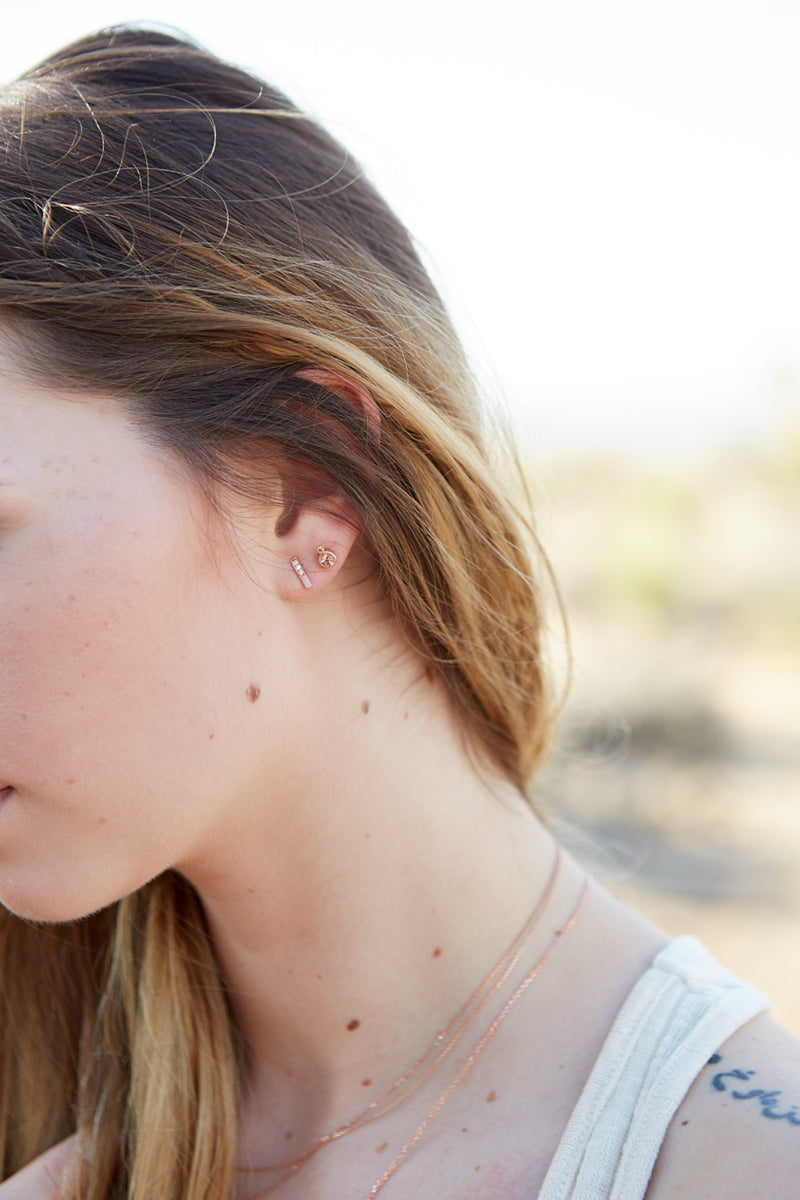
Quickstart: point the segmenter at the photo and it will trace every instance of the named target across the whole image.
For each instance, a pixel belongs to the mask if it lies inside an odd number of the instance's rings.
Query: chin
[[[58,893],[51,885],[48,889],[24,888],[19,880],[0,879],[0,905],[13,915],[23,920],[41,924],[65,924],[81,920],[101,910],[122,897],[79,897],[70,892]]]

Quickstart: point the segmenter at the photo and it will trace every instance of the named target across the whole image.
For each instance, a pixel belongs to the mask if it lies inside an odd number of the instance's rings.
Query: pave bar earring
[[[320,567],[324,569],[328,569],[334,566],[337,560],[336,554],[331,550],[321,545],[317,549],[317,559]]]
[[[290,560],[291,565],[293,568],[304,588],[309,589],[312,587],[311,581],[302,565],[297,557],[293,556]]]

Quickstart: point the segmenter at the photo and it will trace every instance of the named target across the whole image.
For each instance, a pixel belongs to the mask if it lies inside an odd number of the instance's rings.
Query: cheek
[[[13,617],[0,626],[0,652],[4,666],[0,690],[0,783],[10,779],[19,790],[7,812],[0,811],[0,901],[24,915],[47,920],[69,920],[112,902],[193,853],[194,845],[217,827],[235,786],[255,774],[260,751],[270,690],[257,658],[269,642],[266,621],[254,630],[252,606],[238,603],[215,571],[199,577],[192,562],[151,553],[126,566],[118,559],[113,573],[97,574],[85,565],[50,576],[46,586],[26,587]],[[10,590],[4,588],[4,615],[10,616]]]
[[[231,709],[254,711],[245,692],[252,681],[243,661],[249,631],[232,595],[214,571],[173,540],[142,546],[137,554],[110,554],[98,538],[92,558],[87,553],[53,558],[54,568],[37,579],[18,579],[15,596],[5,587],[0,644],[5,678],[0,690],[0,782],[4,776],[4,758],[32,788],[57,791],[71,779],[80,784],[81,792],[122,796],[140,786],[142,778],[158,779],[165,793],[197,788],[198,777],[212,783],[221,773],[220,757],[231,736]]]

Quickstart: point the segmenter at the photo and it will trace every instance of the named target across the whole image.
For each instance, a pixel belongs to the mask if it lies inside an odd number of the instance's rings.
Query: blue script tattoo
[[[714,1075],[711,1082],[714,1089],[721,1092],[729,1092],[732,1098],[739,1100],[757,1100],[761,1107],[762,1115],[773,1120],[785,1120],[791,1125],[800,1127],[800,1113],[796,1105],[792,1104],[786,1111],[777,1111],[782,1094],[781,1090],[768,1091],[761,1088],[755,1088],[748,1091],[735,1090],[725,1080],[737,1080],[747,1083],[756,1074],[755,1070],[732,1069]],[[708,1065],[714,1065],[722,1061],[721,1055],[715,1054],[708,1061]]]

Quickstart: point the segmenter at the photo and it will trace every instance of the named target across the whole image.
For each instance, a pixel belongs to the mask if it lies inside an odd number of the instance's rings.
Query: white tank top
[[[696,938],[685,935],[665,948],[635,985],[613,1025],[576,1106],[546,1176],[538,1200],[642,1200],[669,1123],[696,1076],[719,1046],[746,1022],[770,1006],[767,998],[752,986],[739,980],[714,960]]]

